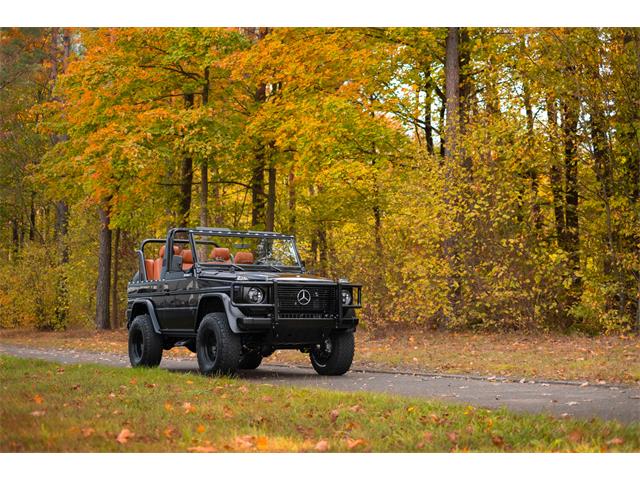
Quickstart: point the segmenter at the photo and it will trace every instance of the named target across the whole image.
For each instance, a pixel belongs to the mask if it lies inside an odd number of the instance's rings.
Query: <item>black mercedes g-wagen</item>
[[[277,349],[296,349],[309,354],[313,368],[321,375],[342,375],[350,369],[354,352],[354,332],[358,323],[354,309],[361,307],[361,287],[342,280],[336,282],[307,274],[298,252],[294,237],[271,232],[245,231],[200,227],[169,229],[166,239],[145,239],[138,250],[139,270],[128,285],[127,325],[129,332],[129,355],[132,366],[156,366],[160,363],[163,349],[184,346],[196,353],[200,371],[204,374],[228,374],[240,369],[254,369]]]

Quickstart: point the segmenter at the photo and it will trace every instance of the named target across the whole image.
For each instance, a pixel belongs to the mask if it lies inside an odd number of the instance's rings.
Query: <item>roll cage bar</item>
[[[140,247],[136,252],[138,256],[140,277],[144,281],[148,281],[146,273],[145,264],[144,248],[147,244],[154,243],[165,244],[165,255],[166,265],[170,266],[172,261],[174,243],[189,244],[194,256],[194,265],[199,264],[197,257],[197,252],[193,238],[193,234],[200,234],[221,236],[228,237],[259,238],[268,238],[292,240],[296,256],[301,269],[304,271],[304,265],[300,257],[297,247],[296,241],[294,236],[274,232],[258,231],[250,231],[232,230],[225,228],[197,227],[192,228],[179,227],[175,228],[169,228],[166,239],[154,238],[147,238],[142,241]],[[186,233],[189,239],[175,239],[176,233]]]

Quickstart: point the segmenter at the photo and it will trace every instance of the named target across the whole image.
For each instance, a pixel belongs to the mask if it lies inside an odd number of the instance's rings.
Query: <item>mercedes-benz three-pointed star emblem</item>
[[[307,305],[310,303],[311,299],[311,294],[308,290],[304,289],[303,289],[298,292],[297,296],[297,300],[300,305]]]

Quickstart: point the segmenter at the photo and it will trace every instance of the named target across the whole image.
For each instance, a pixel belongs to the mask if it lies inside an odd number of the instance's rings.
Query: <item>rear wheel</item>
[[[135,317],[129,329],[128,348],[130,362],[133,367],[157,367],[161,362],[163,346],[162,337],[154,331],[152,322],[150,316],[146,314]]]
[[[345,373],[350,369],[353,359],[355,347],[354,334],[349,331],[341,331],[332,333],[330,337],[325,339],[320,345],[311,349],[310,358],[313,367],[318,374],[323,375],[341,375]]]
[[[238,369],[241,353],[241,344],[240,337],[232,332],[228,324],[227,318],[224,313],[212,313],[205,315],[198,329],[196,340],[196,350],[199,368],[201,373],[206,375],[225,374],[232,374]]]

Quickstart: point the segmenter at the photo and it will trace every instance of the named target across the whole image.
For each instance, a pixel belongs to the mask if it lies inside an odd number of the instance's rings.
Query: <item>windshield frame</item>
[[[209,229],[190,229],[188,233],[193,252],[194,264],[204,268],[208,268],[225,269],[225,270],[238,268],[240,270],[257,271],[269,269],[271,271],[304,271],[304,267],[298,250],[296,240],[293,235],[289,235],[271,232],[249,231],[240,231]],[[235,263],[223,264],[205,262],[201,262],[198,258],[195,235],[202,236],[240,238],[261,238],[285,240],[291,241],[297,265],[277,265],[272,268],[268,265],[244,264],[236,265]]]

